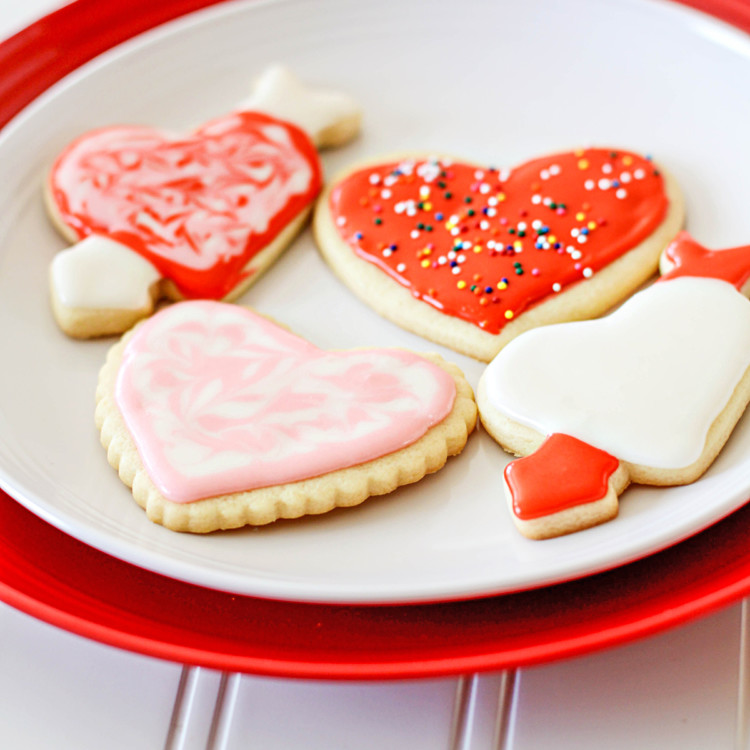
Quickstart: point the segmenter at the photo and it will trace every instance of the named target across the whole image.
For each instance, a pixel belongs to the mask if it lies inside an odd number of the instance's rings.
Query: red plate
[[[179,582],[124,563],[77,541],[44,522],[0,492],[0,598],[27,613],[81,635],[152,656],[219,669],[291,677],[360,679],[434,676],[514,667],[575,655],[647,635],[730,603],[750,591],[750,555],[747,542],[750,523],[749,505],[708,530],[668,550],[616,570],[564,584],[506,596],[444,604],[376,607],[302,604],[238,596]]]
[[[89,547],[40,520],[5,494],[0,493],[0,599],[21,610],[74,633],[148,655],[217,669],[292,677],[356,679],[433,676],[512,667],[572,656],[656,632],[729,604],[750,592],[750,507],[746,507],[701,534],[644,560],[582,580],[506,596],[446,604],[375,607],[300,604],[237,596],[182,583],[124,563]],[[81,0],[42,19],[0,45],[0,127],[49,86],[96,55],[142,31],[219,0],[121,0],[105,3],[94,0]],[[709,12],[750,31],[750,6],[741,0],[687,0],[686,4]]]

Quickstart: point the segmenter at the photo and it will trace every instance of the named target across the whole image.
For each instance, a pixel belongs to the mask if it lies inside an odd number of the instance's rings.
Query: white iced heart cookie
[[[97,420],[110,461],[151,519],[176,530],[202,532],[273,521],[360,503],[370,495],[383,494],[441,468],[449,456],[460,452],[475,424],[476,410],[471,389],[458,369],[434,355],[421,356],[402,350],[323,351],[244,307],[204,301],[177,303],[140,324],[113,347],[99,378]]]
[[[683,233],[665,252],[664,268],[670,271],[660,282],[634,296],[612,315],[599,320],[551,326],[526,333],[514,341],[491,362],[480,381],[478,399],[483,423],[506,450],[526,458],[508,465],[505,477],[512,512],[521,532],[533,537],[555,536],[605,521],[617,514],[617,496],[630,481],[658,485],[684,484],[696,480],[714,460],[750,400],[750,302],[739,292],[750,280],[750,247],[712,252],[704,250]],[[574,473],[578,479],[588,474],[590,465],[595,476],[578,494],[569,492],[571,476],[562,481],[558,472]],[[712,273],[716,278],[693,275]]]
[[[61,328],[71,336],[84,338],[122,332],[153,311],[157,299],[235,299],[269,267],[301,229],[322,186],[322,173],[316,147],[339,145],[355,135],[361,119],[355,103],[344,94],[307,88],[286,69],[275,67],[260,77],[252,97],[237,110],[203,125],[188,135],[177,135],[139,126],[116,126],[90,131],[75,140],[60,153],[47,178],[45,196],[52,222],[74,246],[56,255],[50,270],[52,309]]]

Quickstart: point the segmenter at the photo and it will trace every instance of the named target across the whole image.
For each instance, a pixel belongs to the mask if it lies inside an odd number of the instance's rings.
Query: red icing
[[[717,278],[727,281],[740,290],[750,281],[750,245],[716,251],[708,250],[699,244],[686,232],[680,232],[665,251],[666,256],[674,266],[672,270],[662,276],[662,280],[686,276]]]
[[[504,476],[510,492],[514,514],[521,520],[532,520],[602,499],[607,493],[609,479],[619,466],[619,461],[609,454],[571,436],[558,433],[549,436],[535,453],[512,462],[505,469]]]
[[[223,299],[248,275],[244,266],[316,198],[321,186],[321,169],[315,147],[303,130],[260,113],[238,112],[213,120],[184,138],[175,138],[145,127],[116,127],[92,131],[70,144],[57,160],[50,176],[51,193],[62,220],[82,238],[94,233],[106,235],[127,245],[154,264],[163,276],[172,280],[185,297]]]
[[[557,290],[579,281],[618,258],[652,233],[663,220],[668,206],[663,179],[648,159],[622,151],[591,149],[548,156],[521,165],[508,174],[459,163],[441,163],[434,171],[427,160],[418,160],[411,172],[395,162],[369,167],[352,174],[336,186],[331,195],[330,209],[341,236],[359,256],[373,263],[410,290],[418,298],[448,314],[468,321],[495,335],[506,322]],[[461,269],[453,274],[451,262]],[[412,200],[412,216],[406,202]],[[454,251],[457,241],[465,245]],[[449,219],[459,217],[455,225]]]

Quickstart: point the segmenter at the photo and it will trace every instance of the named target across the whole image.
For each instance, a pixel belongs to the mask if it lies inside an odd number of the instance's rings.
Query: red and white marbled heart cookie
[[[320,199],[315,218],[315,231],[320,249],[333,268],[359,296],[386,317],[408,329],[487,362],[509,341],[524,330],[553,322],[594,317],[621,301],[656,270],[660,252],[683,223],[683,202],[674,181],[648,159],[623,150],[587,149],[537,158],[508,171],[481,167],[444,158],[407,157],[357,166],[332,183]]]
[[[323,183],[316,145],[335,145],[349,139],[358,128],[357,110],[348,98],[330,92],[306,91],[286,70],[274,68],[261,77],[253,97],[234,112],[203,125],[188,135],[175,135],[139,126],[114,126],[85,133],[66,147],[54,163],[46,184],[47,205],[55,225],[76,247],[55,256],[51,274],[53,309],[62,328],[71,335],[84,337],[122,332],[151,311],[158,298],[235,299],[277,258],[303,224]]]

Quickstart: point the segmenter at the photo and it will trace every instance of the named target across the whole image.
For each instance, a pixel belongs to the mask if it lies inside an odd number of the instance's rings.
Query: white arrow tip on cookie
[[[306,131],[319,148],[341,145],[355,136],[360,129],[361,113],[358,105],[350,96],[337,91],[309,87],[303,83],[285,66],[276,65],[267,69],[256,81],[252,95],[239,106],[241,110],[262,112],[292,123]]]
[[[62,330],[77,339],[123,332],[153,311],[156,288],[162,276],[153,265],[128,247],[105,236],[91,235],[68,249],[58,253],[51,264],[50,277],[53,312]]]

